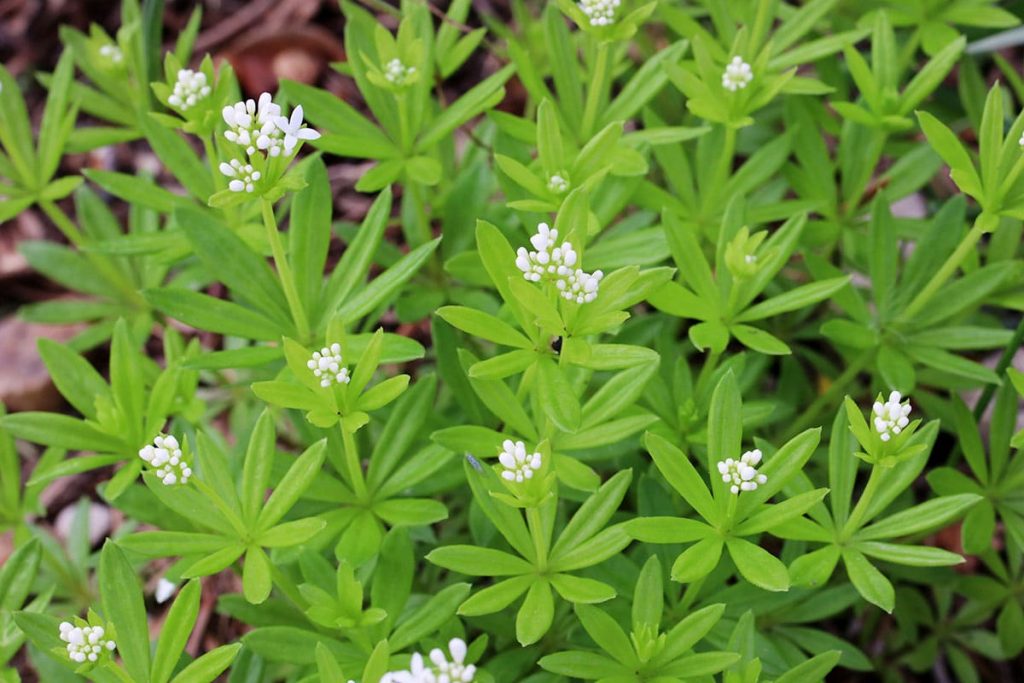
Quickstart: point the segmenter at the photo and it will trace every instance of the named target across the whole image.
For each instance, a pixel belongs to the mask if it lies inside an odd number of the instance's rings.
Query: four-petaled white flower
[[[894,435],[898,435],[909,423],[909,415],[912,409],[909,399],[904,402],[901,393],[893,390],[884,404],[877,400],[873,406],[873,426],[879,434],[882,441],[889,441]]]
[[[615,14],[621,3],[621,0],[581,0],[579,4],[580,8],[587,17],[592,26],[606,26],[615,22]]]
[[[177,79],[172,93],[168,98],[168,104],[181,111],[185,111],[194,106],[201,100],[210,94],[211,88],[208,83],[206,74],[201,71],[194,71],[190,69],[180,69],[177,74]]]
[[[498,457],[503,469],[501,476],[506,480],[520,483],[533,477],[534,473],[542,467],[542,457],[540,452],[528,453],[524,442],[506,439],[503,443],[503,450]]]
[[[317,140],[320,136],[320,132],[303,126],[303,107],[299,104],[293,111],[290,119],[283,116],[274,117],[274,123],[279,131],[284,135],[283,144],[285,154],[290,155],[300,140]]]
[[[468,649],[463,639],[453,638],[448,645],[450,660],[440,648],[433,649],[429,654],[429,665],[421,653],[414,653],[411,657],[409,669],[405,670],[389,672],[382,676],[379,683],[473,683],[477,667],[465,663]]]
[[[319,351],[313,352],[311,359],[307,362],[307,366],[319,380],[322,387],[328,387],[334,382],[347,384],[350,380],[349,370],[342,366],[342,360],[341,347],[339,343],[333,343],[328,347],[324,347]]]
[[[229,189],[234,192],[244,192],[253,193],[255,184],[261,177],[261,173],[255,170],[251,164],[244,164],[239,160],[233,159],[228,163],[223,162],[218,166],[222,174],[232,179],[229,183]]]
[[[261,94],[257,102],[251,99],[226,106],[222,109],[222,116],[230,129],[224,133],[226,139],[245,148],[247,153],[251,155],[258,149],[265,151],[271,156],[279,156],[282,146],[282,132],[276,127],[275,120],[281,113],[280,107],[272,101],[271,95],[265,92]]]
[[[547,186],[549,190],[557,194],[564,194],[569,188],[569,182],[566,178],[559,174],[553,174],[548,181]]]
[[[733,92],[745,88],[752,81],[753,77],[751,66],[747,63],[739,56],[734,56],[732,60],[727,65],[722,76],[722,87]]]
[[[123,54],[120,48],[113,44],[104,44],[99,49],[99,54],[114,64],[120,64],[123,60]]]
[[[65,642],[69,659],[77,663],[96,662],[105,651],[113,651],[117,645],[113,640],[104,638],[105,632],[103,626],[73,626],[70,622],[60,622],[59,629],[60,639]]]
[[[401,60],[397,58],[393,58],[384,65],[384,77],[390,83],[396,86],[403,86],[416,74],[417,70],[415,66],[407,66],[403,64]]]
[[[757,473],[756,466],[761,462],[762,452],[758,449],[746,452],[737,461],[731,458],[718,462],[717,466],[722,478],[723,482],[731,484],[730,489],[731,493],[738,494],[742,491],[752,491],[767,482],[767,475]]]
[[[155,473],[164,485],[186,484],[192,473],[192,469],[184,457],[178,441],[173,435],[158,435],[154,440],[154,444],[148,444],[137,452],[139,457],[154,468]]]

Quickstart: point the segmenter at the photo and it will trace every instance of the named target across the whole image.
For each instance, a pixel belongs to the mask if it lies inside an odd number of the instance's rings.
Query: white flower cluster
[[[591,274],[577,269],[563,280],[558,280],[556,284],[561,291],[562,296],[567,300],[574,301],[579,304],[588,303],[596,299],[600,281],[603,277],[603,272],[599,270]]]
[[[735,56],[726,67],[722,77],[722,87],[733,92],[745,88],[752,81],[753,77],[751,66],[747,63],[739,56]]]
[[[499,461],[504,468],[501,475],[504,479],[520,483],[533,477],[534,473],[542,467],[542,458],[541,453],[535,452],[531,454],[527,453],[525,443],[521,441],[514,441],[506,439],[503,443],[503,450],[498,457]]]
[[[201,71],[194,71],[190,69],[180,69],[177,74],[177,79],[172,93],[168,98],[168,104],[182,111],[188,110],[210,94],[211,90],[206,74]]]
[[[529,239],[536,251],[529,251],[521,246],[517,252],[516,265],[524,274],[524,279],[537,283],[543,279],[554,281],[563,298],[582,304],[593,301],[597,297],[599,283],[604,274],[599,270],[591,274],[575,267],[578,259],[577,253],[568,241],[564,241],[561,245],[557,247],[558,231],[549,227],[546,223],[540,223],[536,234]]]
[[[149,444],[139,450],[138,454],[140,458],[150,465],[155,468],[155,473],[164,485],[186,484],[192,474],[192,470],[184,458],[178,440],[172,435],[158,435],[154,440],[154,444]]]
[[[221,115],[230,128],[223,134],[227,140],[244,148],[246,154],[250,156],[263,153],[270,157],[288,156],[293,153],[300,140],[317,140],[321,134],[315,130],[304,126],[302,105],[296,106],[290,118],[283,116],[280,106],[273,102],[270,93],[261,93],[257,101],[250,99],[225,106]],[[221,172],[232,178],[237,177],[239,182],[231,181],[229,189],[236,192],[253,192],[254,182],[259,180],[260,174],[247,171],[248,175],[242,175],[236,172],[253,167],[238,160],[232,160],[229,165],[221,164]]]
[[[328,387],[334,382],[347,384],[350,380],[349,370],[342,366],[341,344],[333,343],[328,347],[324,347],[319,351],[313,352],[311,359],[307,362],[307,366],[319,380],[322,387]]]
[[[104,651],[113,651],[116,646],[115,641],[108,639],[104,639],[105,631],[101,626],[93,626],[77,627],[66,621],[59,624],[60,639],[67,643],[66,647],[69,658],[76,663],[95,662]]]
[[[416,73],[416,67],[412,66],[406,66],[397,58],[393,58],[384,66],[384,76],[387,81],[396,86],[404,86]]]
[[[738,494],[742,491],[752,491],[767,482],[767,475],[757,473],[756,466],[762,461],[762,453],[758,448],[744,453],[739,460],[729,458],[716,464],[724,483],[731,483],[730,490],[732,494]]]
[[[464,664],[467,653],[467,645],[462,639],[454,638],[449,643],[450,661],[441,649],[435,648],[429,654],[429,666],[420,653],[412,654],[409,670],[389,672],[381,678],[379,683],[471,683],[475,678],[476,666]]]
[[[120,64],[123,60],[123,54],[120,48],[113,44],[104,44],[99,49],[99,54],[106,59],[115,64]]]
[[[254,155],[258,149],[272,156],[280,156],[283,145],[281,132],[277,129],[275,121],[281,112],[280,106],[274,103],[270,94],[265,92],[260,95],[258,103],[251,99],[226,106],[222,109],[222,116],[230,129],[224,133],[226,139],[245,148],[247,154]]]
[[[621,0],[581,0],[579,4],[580,8],[588,18],[592,26],[606,26],[614,23],[616,11],[621,4]]]
[[[236,192],[240,192],[244,191],[250,193],[254,192],[255,184],[261,177],[261,173],[255,170],[251,164],[244,164],[239,160],[233,159],[228,163],[223,162],[218,166],[222,174],[232,179],[229,183],[229,190]]]
[[[894,435],[898,435],[909,423],[909,415],[912,409],[909,399],[903,403],[901,393],[893,390],[884,404],[877,400],[873,406],[873,424],[882,441],[889,441]]]
[[[568,190],[570,185],[568,180],[560,174],[553,174],[548,181],[547,186],[549,190],[557,194],[563,194]]]

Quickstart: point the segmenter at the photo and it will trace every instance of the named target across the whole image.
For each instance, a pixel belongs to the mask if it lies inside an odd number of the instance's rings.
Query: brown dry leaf
[[[4,402],[10,411],[41,410],[58,410],[62,404],[62,399],[53,385],[47,370],[37,350],[37,342],[41,337],[66,342],[83,329],[83,325],[47,325],[28,323],[14,316],[8,316],[0,321],[0,356],[5,359],[0,368],[0,401]]]

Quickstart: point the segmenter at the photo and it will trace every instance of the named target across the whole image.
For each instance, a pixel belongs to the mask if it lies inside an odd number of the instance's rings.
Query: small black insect
[[[563,340],[564,339],[560,336],[553,338],[551,342],[551,348],[556,354],[560,354],[562,348]]]

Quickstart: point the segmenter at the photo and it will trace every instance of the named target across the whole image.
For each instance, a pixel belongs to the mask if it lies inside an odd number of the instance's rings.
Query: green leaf
[[[418,272],[440,243],[439,237],[419,246],[405,255],[362,289],[341,304],[336,314],[345,321],[355,321],[370,313],[384,302],[391,300],[398,291]]]
[[[788,572],[784,564],[776,557],[759,546],[738,538],[728,538],[726,544],[729,554],[743,578],[754,585],[769,591],[785,591],[789,589],[790,581]]]
[[[497,612],[509,606],[535,583],[535,577],[531,575],[523,575],[498,582],[479,591],[461,605],[458,610],[459,614],[465,616],[478,616]]]
[[[218,647],[204,654],[186,667],[170,683],[212,683],[224,671],[228,668],[235,659],[242,646],[242,643],[234,643]]]
[[[743,427],[741,416],[742,404],[735,376],[730,369],[722,377],[717,384],[711,398],[707,424],[708,438],[708,472],[714,472],[717,461],[730,457],[736,458],[742,453],[741,448]],[[714,487],[721,482],[720,476]]]
[[[516,637],[521,646],[525,646],[535,643],[548,632],[551,626],[554,614],[554,602],[550,585],[546,579],[536,579],[529,589],[526,598],[517,613],[516,620]]]
[[[784,342],[768,332],[752,326],[740,324],[736,324],[729,327],[729,332],[734,336],[745,346],[755,351],[770,355],[788,355],[792,353],[790,347]]]
[[[552,575],[551,580],[552,585],[563,599],[578,604],[592,604],[604,602],[613,599],[616,595],[615,589],[605,583],[591,579],[575,576],[568,574],[561,573]]]
[[[889,516],[864,528],[857,533],[855,538],[865,541],[917,535],[942,526],[959,517],[968,509],[980,501],[981,497],[975,494],[961,494],[950,496],[945,496],[925,502]]]
[[[437,310],[437,314],[450,324],[470,335],[483,338],[496,343],[517,348],[530,349],[533,345],[524,335],[496,317],[482,311],[461,306],[446,306]]]
[[[260,415],[251,433],[243,464],[240,498],[243,518],[251,523],[255,523],[257,519],[263,515],[262,509],[266,498],[266,491],[269,486],[273,464],[276,437],[273,416],[269,410],[264,410]]]
[[[272,589],[271,568],[269,559],[262,549],[257,546],[251,546],[246,550],[242,574],[243,593],[246,600],[253,604],[261,604],[268,598]]]
[[[141,293],[149,304],[169,316],[196,328],[228,335],[263,341],[279,341],[282,334],[291,332],[282,329],[277,323],[264,315],[230,302],[207,295],[176,287],[145,290]]]
[[[851,581],[862,597],[873,604],[890,613],[894,606],[895,595],[893,586],[885,576],[858,551],[851,548],[844,548],[841,553]]]
[[[250,510],[250,514],[258,509],[258,518],[255,526],[261,530],[266,530],[275,525],[295,504],[320,472],[326,456],[327,440],[322,439],[305,450],[293,463],[265,503],[257,502],[258,507]]]
[[[632,470],[628,469],[617,473],[583,503],[570,520],[554,545],[551,552],[552,561],[576,548],[599,532],[617,510],[627,491],[632,478]]]
[[[949,566],[963,563],[965,559],[961,556],[943,549],[934,547],[875,542],[871,541],[857,544],[857,549],[867,555],[877,559],[903,565],[932,567],[937,566]]]
[[[167,614],[161,629],[149,681],[153,683],[165,683],[169,680],[190,636],[198,614],[201,589],[201,582],[192,579],[182,588]]]
[[[108,539],[101,550],[100,557],[99,581],[105,619],[117,629],[117,649],[127,671],[135,680],[144,681],[149,679],[150,663],[149,631],[141,589],[135,570],[128,561],[120,547]]]
[[[843,276],[801,286],[785,293],[768,299],[745,310],[736,317],[736,322],[746,322],[763,319],[803,308],[821,301],[829,297],[849,282],[850,276]]]
[[[427,560],[444,568],[472,576],[510,576],[530,573],[534,570],[531,564],[518,557],[498,550],[464,545],[453,545],[436,548],[426,556]]]
[[[672,580],[684,583],[693,583],[705,577],[718,565],[723,548],[723,542],[721,538],[708,536],[687,549],[676,558],[671,570],[671,576]]]
[[[573,433],[577,431],[581,420],[581,411],[579,402],[576,394],[561,368],[548,358],[541,357],[537,364],[537,384],[538,398],[545,413],[562,431]]]
[[[719,520],[719,512],[703,479],[683,452],[658,435],[648,432],[645,437],[645,444],[659,470],[669,483],[703,519],[714,525]]]
[[[504,95],[502,84],[510,78],[515,70],[513,66],[508,65],[474,86],[427,125],[416,144],[417,151],[427,151],[447,136],[456,128],[500,101]]]

